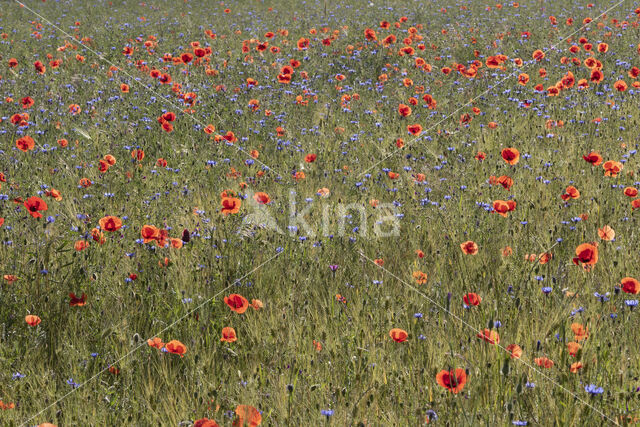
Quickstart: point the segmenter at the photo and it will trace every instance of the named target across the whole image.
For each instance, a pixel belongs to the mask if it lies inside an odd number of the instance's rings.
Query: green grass
[[[27,9],[9,1],[1,12],[0,107],[0,169],[7,181],[1,183],[0,275],[16,275],[19,280],[0,284],[0,399],[16,408],[0,411],[1,425],[188,425],[204,416],[231,426],[237,405],[252,405],[262,412],[262,425],[423,425],[432,410],[442,425],[507,425],[522,419],[533,425],[580,425],[625,424],[639,416],[638,312],[624,303],[638,297],[615,291],[623,277],[638,277],[637,216],[622,188],[637,187],[638,94],[626,72],[638,61],[635,4],[629,0],[581,30],[584,17],[595,18],[614,3],[587,8],[583,2],[520,2],[520,7],[459,3],[440,0],[436,3],[378,2],[213,2],[25,2]],[[590,78],[587,67],[560,63],[561,56],[587,58],[584,49],[574,56],[567,49],[581,37],[609,43],[609,52],[592,55],[602,62],[605,81],[588,89],[566,88],[556,98],[532,90],[538,82],[549,88],[571,70],[577,79]],[[220,74],[208,76],[203,65],[164,63],[161,55],[187,52],[193,40],[212,47],[209,66]],[[143,224],[167,229],[173,239],[190,230],[192,239],[179,250],[138,243]],[[135,66],[141,59],[198,96],[191,115],[169,85],[161,85]],[[273,199],[264,209],[282,232],[246,223],[255,210],[249,197],[260,190]],[[49,188],[60,190],[62,201],[40,194],[49,206],[42,219],[32,218],[13,198],[27,199]],[[571,263],[578,244],[599,241],[599,261],[591,272]],[[465,368],[468,382],[458,395],[435,383],[438,371]],[[623,171],[614,179],[581,158],[596,150],[607,160],[625,160]],[[222,300],[232,292],[263,301],[264,308],[236,315]],[[106,214],[122,218],[124,226],[98,245],[89,234]],[[425,51],[398,56],[407,28],[420,24]],[[277,34],[269,43],[282,48],[280,53],[241,52],[244,39],[264,41],[267,30]],[[221,215],[221,193],[227,189],[248,197],[237,214]],[[439,68],[473,61],[475,48],[483,65],[474,80]],[[574,321],[588,326],[589,334],[576,358],[567,353]],[[183,358],[147,346],[147,338],[184,342],[188,350]],[[505,219],[477,205],[512,197],[518,205]],[[376,237],[374,223],[396,213],[397,235]],[[392,32],[399,40],[389,49],[364,40],[364,28],[376,29],[379,41]],[[278,83],[276,76],[291,58],[301,61],[290,85]],[[495,327],[500,336],[499,347],[475,338],[480,329]],[[504,147],[515,147],[522,153],[518,165],[508,166],[499,155]],[[311,229],[290,230],[292,214],[309,206],[305,218]],[[166,110],[177,114],[172,133],[163,132],[156,119]],[[410,117],[400,118],[396,108],[415,94],[419,102]],[[488,55],[506,54],[505,71],[486,68]],[[32,135],[37,149],[23,153],[15,147],[20,135]],[[490,176],[509,175],[515,182],[510,190],[487,183]],[[92,40],[58,52],[68,39],[60,30]],[[582,197],[565,203],[559,198],[569,184],[579,188]],[[558,45],[539,65],[530,59],[533,50]],[[351,204],[365,210],[366,225],[354,209],[342,220],[336,209]],[[21,129],[9,122],[12,114],[29,112],[29,126]],[[477,292],[483,300],[478,307],[463,307],[463,294]],[[439,102],[436,110],[425,109],[417,85]],[[608,224],[616,231],[615,241],[601,241],[597,229]],[[408,331],[408,342],[396,343],[388,335],[393,327]],[[469,239],[478,243],[478,255],[464,255],[459,245]],[[86,306],[70,307],[68,293],[87,294]],[[237,342],[220,342],[222,327],[236,328]],[[547,264],[525,261],[526,254],[553,253]],[[239,138],[233,146],[212,138],[229,130]],[[97,163],[109,153],[118,161],[104,174]],[[425,137],[414,141],[406,125],[421,123]],[[414,67],[414,55],[434,66],[430,74]],[[523,358],[511,360],[505,346],[520,344]],[[539,368],[533,361],[541,356],[554,360],[552,369]],[[295,46],[299,37],[311,38],[311,47],[302,53]],[[148,54],[141,42],[156,36],[155,53]],[[418,285],[412,276],[416,270],[428,274],[427,283]],[[28,313],[43,319],[36,328],[24,323]],[[520,71],[532,77],[526,88],[516,84]],[[590,397],[586,385],[602,386],[605,393]],[[342,94],[355,95],[346,111],[340,106]],[[630,85],[625,93],[612,88],[618,78]],[[395,209],[371,206],[370,200],[397,204]],[[564,127],[545,129],[546,120],[564,121]],[[45,62],[45,75],[34,73],[35,60]],[[328,47],[320,43],[336,29],[338,36]],[[35,106],[24,110],[19,101],[29,95]],[[458,123],[463,112],[474,118],[468,127]],[[142,162],[131,158],[133,149],[145,150]],[[83,252],[73,248],[79,239],[91,243]],[[585,366],[575,375],[568,367],[578,360]],[[130,60],[121,53],[125,45],[136,49]],[[79,104],[83,112],[72,117],[68,105]],[[377,91],[378,77],[384,72],[390,79]],[[252,98],[261,101],[257,113],[247,106]],[[332,192],[326,199],[315,194],[323,186]],[[409,19],[398,30],[392,25],[404,15]],[[63,61],[53,70],[46,55]],[[93,181],[89,189],[78,186],[83,177]],[[259,87],[247,89],[248,77],[258,80]],[[526,62],[520,69],[510,61],[518,56]],[[315,163],[303,162],[308,153],[318,154]],[[203,132],[206,124],[216,125],[213,136]],[[549,14],[559,19],[557,30],[549,24]],[[383,19],[392,23],[389,31],[378,28]],[[120,93],[121,82],[130,85],[130,94]],[[479,150],[487,154],[485,161],[473,160]],[[156,166],[157,158],[165,158],[168,169]],[[406,148],[397,149],[395,139],[404,138]],[[251,150],[259,150],[259,158],[249,163]],[[8,58],[17,58],[19,66],[8,68]],[[426,182],[413,182],[417,173],[425,174]],[[547,68],[548,78],[539,78],[539,67]],[[209,28],[217,34],[215,41],[203,33]],[[624,30],[611,19],[630,22]],[[609,293],[606,302],[593,295]],[[400,173],[392,181],[385,171]],[[307,106],[294,102],[301,94]]]

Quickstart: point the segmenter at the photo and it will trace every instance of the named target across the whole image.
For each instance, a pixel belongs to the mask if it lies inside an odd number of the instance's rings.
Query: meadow
[[[467,425],[634,425],[640,420],[640,321],[637,308],[640,283],[638,164],[640,88],[640,1],[522,1],[518,2],[354,0],[260,1],[6,0],[0,12],[0,424],[4,426],[130,426]]]

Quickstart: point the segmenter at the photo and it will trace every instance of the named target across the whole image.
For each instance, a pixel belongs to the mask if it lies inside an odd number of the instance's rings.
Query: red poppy
[[[233,427],[244,427],[246,423],[246,425],[250,427],[256,427],[260,425],[262,420],[262,417],[260,413],[255,407],[247,405],[237,405],[235,412],[238,418],[233,422]]]
[[[69,305],[72,306],[85,306],[87,297],[85,293],[84,293],[79,297],[77,296],[73,293],[69,293],[70,300]]]
[[[226,197],[221,200],[222,206],[221,213],[225,214],[225,215],[238,213],[241,205],[241,200],[237,198]]]
[[[27,315],[25,318],[26,323],[30,326],[34,327],[41,323],[41,318],[35,315]]]
[[[106,231],[112,232],[116,231],[122,227],[122,221],[120,218],[113,216],[105,216],[99,220],[99,224],[101,228]]]
[[[397,328],[394,328],[390,330],[389,335],[395,342],[400,343],[404,342],[408,339],[408,334],[405,330]]]
[[[521,357],[523,352],[520,346],[516,344],[511,344],[505,348],[511,353],[511,358],[518,359]]]
[[[229,342],[229,343],[237,341],[237,337],[235,329],[231,327],[224,327],[222,330],[222,336],[220,340],[222,342]]]
[[[242,296],[238,294],[232,294],[224,298],[224,302],[229,306],[231,310],[237,312],[235,313],[241,314],[245,312],[249,306],[248,300]]]
[[[20,149],[21,151],[25,152],[31,150],[33,150],[35,146],[35,141],[29,136],[24,136],[16,140],[16,147]]]
[[[573,259],[573,264],[580,265],[587,270],[588,270],[597,263],[598,259],[598,249],[596,244],[588,243],[583,243],[577,247],[575,251],[576,255]]]
[[[478,246],[475,242],[471,241],[467,241],[461,244],[460,245],[460,246],[463,252],[468,255],[476,255],[478,252]]]
[[[542,357],[538,358],[535,358],[534,361],[538,366],[543,367],[547,369],[549,369],[554,366],[554,362],[546,357]]]
[[[42,218],[40,211],[47,211],[48,207],[45,201],[36,196],[32,196],[26,200],[23,204],[27,210],[30,215],[35,218]]]
[[[469,306],[476,306],[480,305],[481,301],[482,300],[480,296],[475,293],[469,293],[465,295],[464,294],[463,299],[464,303]]]
[[[169,353],[176,354],[180,355],[180,357],[183,357],[187,350],[187,348],[184,344],[177,340],[173,340],[168,342],[165,346],[165,348]]]
[[[634,278],[630,277],[626,277],[621,280],[621,283],[623,292],[631,294],[636,294],[640,293],[640,282]]]
[[[439,385],[456,394],[460,392],[463,388],[467,380],[467,376],[464,369],[457,369],[449,371],[443,370],[439,372],[436,376],[436,380]]]
[[[267,204],[271,202],[270,196],[266,193],[262,192],[258,192],[254,194],[254,200],[255,200],[260,204]]]
[[[515,148],[504,148],[501,152],[502,157],[508,164],[513,165],[517,164],[519,160],[520,156],[520,155],[519,151]]]
[[[573,186],[568,186],[565,191],[565,193],[561,195],[562,200],[567,201],[565,200],[574,199],[578,199],[580,196],[580,192]]]
[[[601,164],[603,159],[601,155],[599,153],[595,152],[591,152],[587,155],[582,157],[584,158],[583,159],[594,166],[597,166]]]
[[[423,130],[421,125],[417,124],[412,124],[414,125],[408,125],[407,128],[408,132],[413,135],[415,136],[419,136]]]
[[[609,160],[610,161],[606,161],[603,165],[603,168],[605,171],[604,175],[607,176],[616,177],[619,172],[623,169],[623,164],[620,162]]]
[[[486,328],[475,336],[482,339],[490,344],[499,344],[499,335],[497,331],[494,331]]]
[[[305,156],[305,162],[310,163],[312,163],[317,159],[317,155],[315,154],[309,154]]]

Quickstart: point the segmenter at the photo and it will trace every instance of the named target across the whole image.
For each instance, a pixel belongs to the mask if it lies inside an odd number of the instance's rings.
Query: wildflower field
[[[640,1],[482,1],[238,0],[219,2],[164,0],[6,0],[0,14],[0,426],[271,426],[555,425],[568,426],[633,425],[640,421],[639,214]]]

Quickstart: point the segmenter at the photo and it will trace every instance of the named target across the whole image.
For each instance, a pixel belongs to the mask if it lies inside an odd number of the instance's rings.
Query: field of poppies
[[[639,218],[640,1],[488,1],[234,0],[221,2],[152,0],[7,0],[0,12],[0,424],[8,426],[171,425],[175,426],[274,425],[633,425],[640,421]]]

